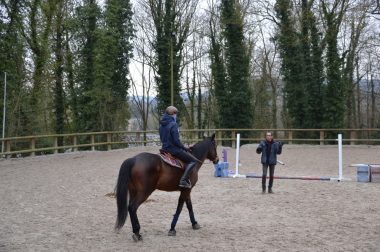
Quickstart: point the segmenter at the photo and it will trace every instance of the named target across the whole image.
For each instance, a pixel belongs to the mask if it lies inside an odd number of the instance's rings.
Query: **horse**
[[[191,154],[199,160],[198,164],[194,168],[189,177],[191,182],[192,188],[184,188],[179,187],[179,182],[183,173],[182,169],[171,166],[164,162],[158,154],[143,152],[131,158],[126,159],[122,164],[120,168],[115,190],[117,206],[117,217],[115,226],[115,230],[118,231],[123,227],[127,218],[128,212],[131,220],[133,234],[132,237],[135,242],[142,241],[142,236],[140,233],[140,226],[137,214],[137,210],[142,203],[157,189],[169,192],[180,191],[180,194],[176,211],[174,215],[168,235],[172,237],[176,235],[175,227],[185,202],[188,209],[191,223],[194,230],[201,228],[195,219],[190,195],[192,189],[196,185],[198,178],[198,171],[206,158],[216,164],[219,160],[217,153],[217,146],[215,140],[215,133],[213,135],[196,144],[190,148]]]

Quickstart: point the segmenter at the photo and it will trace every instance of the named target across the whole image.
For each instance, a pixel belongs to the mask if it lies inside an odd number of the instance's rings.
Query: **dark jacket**
[[[182,150],[186,150],[185,146],[182,144],[179,138],[179,131],[178,126],[174,118],[171,116],[165,113],[161,119],[160,122],[159,131],[160,137],[162,144],[162,149],[174,155],[175,155],[182,151]]]
[[[276,165],[277,161],[277,154],[281,154],[282,150],[282,143],[274,140],[270,143],[269,142],[265,140],[266,141],[261,141],[257,148],[256,153],[258,154],[262,153],[261,159],[261,163],[264,164],[272,165]]]

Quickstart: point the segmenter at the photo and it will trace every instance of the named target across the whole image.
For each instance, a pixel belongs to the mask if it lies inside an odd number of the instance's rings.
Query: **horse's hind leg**
[[[133,233],[132,238],[136,241],[142,241],[142,237],[140,233],[140,224],[137,215],[137,210],[140,205],[146,200],[151,193],[138,192],[132,196],[131,197],[129,204],[128,209],[130,216],[132,227]]]
[[[176,226],[178,220],[183,207],[185,201],[189,195],[189,191],[188,193],[186,189],[185,191],[182,191],[179,198],[176,212],[173,217],[172,224],[171,222],[171,227],[168,234],[170,236],[175,236],[176,234],[175,226]]]
[[[190,195],[186,201],[186,205],[188,209],[191,223],[192,223],[192,226],[194,230],[199,229],[200,229],[200,226],[195,219],[192,205],[191,199]]]
[[[129,204],[128,209],[130,216],[132,227],[133,232],[133,236],[132,236],[135,241],[139,241],[142,240],[142,237],[140,233],[140,226],[139,221],[137,215],[137,209],[139,205],[138,205],[134,202]]]

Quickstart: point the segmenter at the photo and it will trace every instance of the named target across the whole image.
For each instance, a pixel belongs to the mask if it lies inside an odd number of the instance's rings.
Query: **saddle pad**
[[[171,166],[176,167],[182,169],[183,169],[183,165],[182,162],[177,159],[173,158],[170,154],[162,153],[159,154],[159,155],[164,162]]]

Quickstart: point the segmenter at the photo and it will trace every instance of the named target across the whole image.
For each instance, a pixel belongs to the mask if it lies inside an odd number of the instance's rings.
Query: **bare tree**
[[[130,76],[131,82],[132,83],[131,98],[132,102],[137,109],[135,116],[137,119],[140,129],[144,131],[144,142],[147,136],[145,131],[149,129],[149,115],[151,115],[151,109],[153,101],[153,92],[152,73],[154,70],[154,61],[152,49],[150,23],[146,21],[144,13],[139,14],[136,14],[135,18],[138,29],[134,42],[135,53],[134,66],[134,74]],[[138,77],[140,81],[137,81]]]

